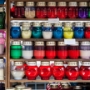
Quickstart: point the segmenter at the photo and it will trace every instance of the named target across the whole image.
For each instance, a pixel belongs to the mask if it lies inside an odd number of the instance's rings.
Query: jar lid
[[[48,6],[56,6],[56,2],[48,2]]]
[[[0,33],[0,38],[3,37],[3,33]]]
[[[87,2],[79,2],[79,6],[83,7],[87,7]]]
[[[79,42],[77,40],[74,45],[73,43],[71,46],[79,46]]]
[[[26,2],[26,6],[34,6],[34,2]]]
[[[14,62],[15,66],[22,66],[23,64],[23,62],[15,62],[15,64]]]
[[[3,63],[3,59],[0,59],[0,63]]]
[[[55,23],[55,25],[53,26],[58,27],[62,27],[62,23],[60,21],[59,23]]]
[[[90,42],[88,41],[83,41],[82,40],[81,45],[90,45]]]
[[[68,66],[77,66],[77,62],[68,62]]]
[[[64,42],[63,41],[59,41],[58,44],[58,46],[66,46]]]
[[[90,22],[86,22],[85,25],[86,27],[90,27]]]
[[[24,2],[16,2],[16,6],[24,6]]]
[[[55,46],[56,44],[56,42],[52,41],[47,41],[46,44],[48,46]]]
[[[53,89],[58,88],[58,84],[50,84],[50,87]]]
[[[6,88],[6,90],[15,90],[15,88],[11,87],[10,88]]]
[[[4,8],[2,7],[0,7],[0,12],[3,12],[4,10]]]
[[[66,2],[58,2],[58,6],[67,6]]]
[[[36,66],[37,65],[36,62],[27,62],[27,65],[32,66]]]
[[[21,89],[25,88],[25,85],[17,85],[16,87],[17,89]]]
[[[82,62],[82,65],[85,66],[90,66],[90,62]]]
[[[35,22],[34,21],[33,26],[38,27],[36,26],[40,26],[40,23],[39,22]]]
[[[74,86],[74,89],[78,89],[76,90],[81,89],[83,88],[80,86]]]
[[[55,62],[55,66],[63,66],[63,62]]]
[[[19,41],[12,41],[12,45],[21,45],[21,42]]]
[[[23,45],[32,45],[32,42],[30,41],[25,41],[24,40]]]
[[[14,27],[20,26],[20,23],[18,22],[11,22],[11,26],[15,26]]]
[[[46,6],[46,3],[44,2],[37,2],[37,4],[35,5],[40,6]]]
[[[65,27],[72,27],[72,23],[68,22],[66,22],[65,25]]]
[[[83,27],[84,25],[84,23],[78,22],[76,22],[75,25],[77,27]]]
[[[46,27],[51,27],[51,23],[45,22],[44,25]]]
[[[28,22],[23,22],[22,25],[24,27],[30,26],[30,23]]]
[[[77,6],[77,2],[69,2],[69,6],[73,6],[71,7],[76,6]]]
[[[44,42],[42,41],[36,41],[35,44],[37,46],[44,46]]]
[[[23,88],[25,89],[21,89],[24,90],[32,90],[32,88]]]
[[[41,65],[44,66],[49,66],[50,64],[50,62],[41,62]]]

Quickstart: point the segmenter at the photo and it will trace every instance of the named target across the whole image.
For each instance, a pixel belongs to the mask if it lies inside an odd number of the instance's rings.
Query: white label
[[[49,18],[48,21],[50,23],[59,23],[59,18]]]
[[[76,44],[76,40],[74,39],[64,39],[64,44],[71,45],[75,45]]]

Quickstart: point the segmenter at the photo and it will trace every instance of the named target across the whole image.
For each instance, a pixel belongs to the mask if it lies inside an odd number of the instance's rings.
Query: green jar
[[[22,47],[20,41],[12,41],[10,48],[10,55],[12,59],[20,59],[22,56]]]

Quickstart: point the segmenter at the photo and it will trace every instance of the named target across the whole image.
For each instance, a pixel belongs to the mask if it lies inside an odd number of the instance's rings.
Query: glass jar
[[[67,45],[64,44],[64,42],[58,42],[57,51],[57,57],[60,59],[66,59],[68,55],[68,52],[67,47],[68,49]]]
[[[32,90],[32,88],[23,88],[25,89],[21,89],[24,90]]]
[[[10,50],[10,54],[11,58],[16,59],[20,59],[22,56],[22,47],[20,41],[12,41],[11,43]]]
[[[79,2],[79,13],[78,11],[79,15],[78,13],[79,17],[80,18],[87,18],[88,16],[88,11],[87,2]]]
[[[61,90],[72,90],[69,84],[64,84]]]
[[[30,23],[28,22],[23,22],[22,25],[22,30],[21,34],[23,39],[30,39],[31,37],[32,31],[31,33],[30,27]]]
[[[68,10],[66,2],[58,2],[57,13],[57,17],[61,19],[63,19],[67,18],[67,14]]]
[[[39,18],[46,18],[47,16],[47,12],[46,3],[44,2],[37,2],[36,7],[36,17]]]
[[[77,18],[78,16],[78,11],[77,2],[69,2],[68,15],[69,18]]]
[[[85,33],[85,38],[90,39],[90,22],[86,22],[85,25],[85,32],[84,35]]]
[[[80,57],[83,59],[90,59],[90,42],[88,41],[83,41],[82,43],[81,41],[80,50]]]
[[[24,66],[23,62],[15,62],[12,70],[11,69],[11,74],[15,80],[22,80],[25,74],[24,69],[24,67],[23,64]]]
[[[56,18],[57,16],[57,11],[56,2],[48,2],[47,15],[48,18]]]
[[[25,85],[18,85],[14,88],[16,88],[16,90],[21,90],[25,88]]]
[[[50,84],[50,90],[61,90],[58,84]]]
[[[5,83],[0,83],[0,90],[5,90]],[[14,90],[13,88],[12,90]],[[7,89],[6,88],[6,90],[7,90]]]
[[[54,25],[53,32],[53,37],[56,39],[61,39],[63,36],[63,32],[62,23],[57,23]]]
[[[4,7],[0,7],[0,29],[4,29],[5,27],[5,12]]]
[[[34,62],[27,62],[27,64],[25,68],[25,74],[29,81],[30,80],[35,80],[38,75],[39,72],[36,62],[32,61]]]
[[[52,28],[51,24],[47,22],[45,22],[43,27],[42,30],[43,30],[42,33],[44,39],[51,39],[53,35]]]
[[[0,32],[0,55],[4,54],[5,44],[5,39],[2,32],[1,34]]]
[[[89,1],[88,12],[88,18],[90,18],[90,3]]]
[[[25,13],[24,2],[17,2],[16,1],[15,6],[14,18],[24,18],[25,17]]]
[[[22,57],[25,59],[32,59],[33,55],[33,45],[31,41],[24,41],[23,44]]]
[[[73,90],[82,90],[82,87],[80,86],[74,86]]]
[[[6,88],[6,90],[14,90],[16,89],[12,87],[10,88]]]
[[[68,62],[68,66],[67,66],[65,71],[66,75],[66,77],[70,80],[76,80],[78,78],[79,74],[79,69],[77,63],[78,62]]]
[[[76,22],[75,24],[74,31],[74,37],[77,38],[84,38],[84,28],[85,30],[84,24],[80,22]]]
[[[43,41],[36,41],[34,47],[34,57],[37,59],[43,59],[45,56],[45,46]]]
[[[34,18],[35,16],[35,9],[34,2],[26,2],[25,11],[25,17],[28,18]]]
[[[82,62],[82,64],[80,68],[80,76],[81,76],[83,80],[90,80],[90,62],[86,61],[84,62]]]
[[[54,59],[56,56],[56,43],[53,41],[47,41],[46,44],[46,51],[45,52],[46,58],[50,59]]]
[[[55,63],[52,69],[52,74],[56,80],[62,80],[64,78],[65,74],[65,68],[63,62],[55,62]]]
[[[50,77],[52,73],[51,70],[50,64],[51,63],[47,62],[43,61],[45,62],[41,62],[41,66],[39,68],[39,76],[40,76],[42,80],[49,80]]]
[[[64,38],[67,39],[72,39],[74,35],[74,32],[72,28],[72,23],[68,22],[66,22],[63,29],[64,31]]]
[[[20,23],[16,22],[12,22],[11,24],[10,35],[11,37],[16,39],[21,37],[21,32]]]
[[[35,22],[33,23],[32,36],[34,38],[41,38],[42,36],[42,30],[41,26],[39,22]]]
[[[73,45],[69,45],[68,48],[68,56],[72,59],[78,59],[80,55],[79,44],[79,42],[77,42]]]

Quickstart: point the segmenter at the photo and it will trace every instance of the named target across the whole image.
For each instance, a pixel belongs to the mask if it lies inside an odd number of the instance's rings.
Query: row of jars
[[[40,41],[35,41],[34,43],[30,41],[23,41],[22,45],[20,41],[12,41],[11,43],[10,50],[10,54],[11,58],[15,59],[19,59],[23,57],[25,59],[30,59],[34,57],[34,58],[38,59],[42,59],[46,57],[48,59],[53,59],[57,57],[60,59],[65,59],[69,57],[69,58],[74,59],[78,59],[80,57],[83,59],[90,59],[90,42],[88,41],[82,41],[80,45],[79,42],[76,42],[76,43],[72,45],[68,45],[64,44],[64,42],[59,41],[58,40],[57,45],[55,41],[46,41],[48,42]]]
[[[57,18],[57,17],[62,19],[67,18],[90,18],[90,12],[89,8],[90,6],[90,2],[88,6],[88,3],[86,2],[79,2],[79,6],[77,2],[70,2],[69,1],[68,6],[67,6],[66,2],[58,2],[56,5],[56,2],[48,2],[46,5],[46,2],[37,2],[35,7],[35,3],[33,2],[26,2],[26,4],[24,7],[24,2],[15,2],[15,5],[11,5],[11,16],[15,18],[25,18],[23,17],[30,18],[36,18],[34,17],[39,18]]]
[[[80,77],[84,80],[90,80],[90,68],[89,70],[90,66],[90,62],[82,62],[82,64],[79,69],[78,63],[73,61],[74,62],[68,62],[67,66],[65,67],[63,63],[64,62],[60,62],[58,61],[54,63],[54,66],[50,66],[50,63],[48,61],[44,61],[40,63],[42,64],[39,66],[37,66],[37,63],[33,61],[31,62],[26,62],[26,64],[23,64],[23,62],[14,62],[14,64],[12,68],[11,73],[12,77],[16,80],[21,80],[26,77],[28,80],[34,80],[38,77],[36,76],[40,76],[42,80],[49,80],[51,76],[53,76],[55,80],[61,80],[65,78],[65,77],[69,79],[70,80],[75,80],[79,77]]]
[[[79,22],[72,23],[70,22],[66,22],[64,23],[60,22],[55,24],[51,24],[47,22],[41,22],[43,23],[35,22],[31,23],[27,22],[23,22],[20,26],[20,23],[18,22],[11,22],[11,25],[10,34],[12,38],[20,38],[22,37],[24,39],[28,39],[32,37],[33,38],[41,38],[43,37],[45,39],[49,39],[53,38],[58,39],[64,38],[68,39],[75,38],[90,38],[90,22],[83,23]]]

